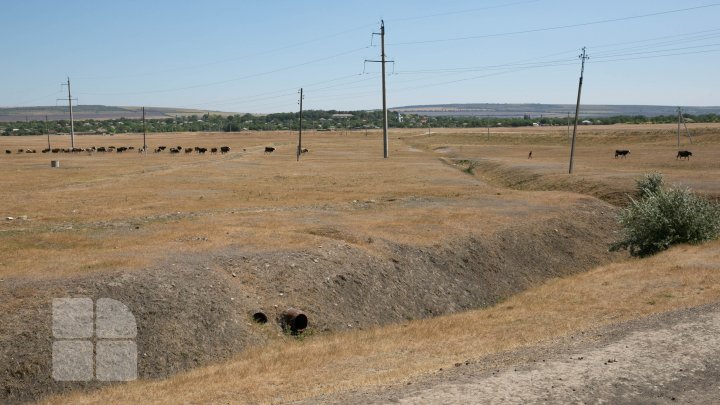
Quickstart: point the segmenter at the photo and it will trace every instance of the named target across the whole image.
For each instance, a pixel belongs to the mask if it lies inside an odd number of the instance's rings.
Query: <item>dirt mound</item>
[[[606,250],[617,228],[613,207],[594,199],[579,199],[571,210],[550,218],[510,225],[491,235],[459,235],[431,246],[414,246],[378,239],[355,244],[356,238],[330,229],[312,229],[307,233],[323,241],[315,249],[259,252],[245,251],[240,247],[192,255],[174,254],[166,263],[137,272],[96,274],[70,279],[37,281],[7,280],[0,282],[0,306],[3,328],[0,334],[0,403],[17,402],[39,398],[47,394],[100,387],[105,382],[63,383],[51,379],[52,299],[70,297],[113,298],[126,304],[136,317],[139,378],[165,377],[180,371],[226,359],[238,352],[282,336],[276,318],[288,307],[300,308],[308,315],[311,331],[342,330],[450,313],[490,305],[546,279],[586,270],[609,261],[614,257]],[[271,321],[265,325],[253,323],[251,313],[262,310]]]

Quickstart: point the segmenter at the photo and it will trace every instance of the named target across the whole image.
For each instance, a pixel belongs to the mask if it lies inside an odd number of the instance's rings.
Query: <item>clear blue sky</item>
[[[0,69],[0,106],[54,105],[63,94],[60,83],[70,76],[73,92],[81,104],[181,107],[240,112],[264,113],[297,110],[297,89],[305,88],[304,108],[348,110],[381,108],[379,63],[363,64],[364,59],[379,59],[379,37],[371,45],[371,33],[378,32],[381,18],[386,24],[386,53],[396,64],[388,66],[388,106],[446,103],[575,103],[580,64],[577,56],[585,45],[591,58],[586,64],[583,104],[642,104],[695,106],[720,105],[720,4],[711,0],[633,0],[615,1],[542,0],[344,1],[297,0],[254,1],[207,0],[202,2],[81,0],[75,1],[4,1]]]

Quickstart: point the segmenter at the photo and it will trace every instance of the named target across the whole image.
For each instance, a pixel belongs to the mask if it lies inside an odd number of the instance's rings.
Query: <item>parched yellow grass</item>
[[[279,403],[360,388],[400,382],[469,359],[479,359],[487,355],[540,343],[550,338],[669,310],[695,306],[720,300],[720,240],[701,246],[679,246],[651,258],[607,265],[579,275],[553,280],[515,296],[492,308],[361,331],[312,336],[301,341],[290,338],[245,352],[228,362],[199,369],[160,381],[138,381],[86,394],[75,394],[47,399],[42,404],[133,403]]]
[[[0,277],[61,277],[108,270],[130,270],[148,267],[177,251],[212,251],[230,246],[266,250],[317,245],[317,239],[306,231],[320,227],[336,228],[359,242],[371,238],[403,243],[428,245],[447,235],[463,235],[480,222],[485,229],[501,226],[516,215],[540,215],[537,209],[546,206],[558,210],[578,197],[504,192],[498,197],[494,189],[439,161],[434,153],[413,151],[398,137],[419,135],[417,131],[403,131],[393,137],[392,159],[382,159],[382,142],[377,133],[311,133],[304,138],[310,152],[297,163],[294,153],[295,133],[281,132],[226,134],[152,134],[148,145],[212,146],[229,145],[232,151],[227,155],[182,155],[125,153],[0,155],[4,173],[0,181]],[[78,146],[140,146],[142,138],[136,134],[117,136],[81,136],[75,141]],[[45,137],[0,137],[0,149],[43,148]],[[277,146],[275,154],[263,154],[264,144]],[[50,168],[49,159],[60,159],[61,168]],[[3,218],[27,216],[27,220],[7,221]]]

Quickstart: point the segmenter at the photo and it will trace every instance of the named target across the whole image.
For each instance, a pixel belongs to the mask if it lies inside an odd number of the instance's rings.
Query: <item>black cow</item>
[[[186,154],[189,154],[193,152],[195,150],[192,148],[185,148],[185,150],[184,150]]]
[[[271,153],[275,151],[275,148],[273,147],[265,147],[265,151],[263,152],[267,153]]]
[[[203,147],[199,147],[198,149],[197,147],[197,153],[200,154],[205,154],[207,152],[207,148]]]
[[[616,150],[615,153],[615,158],[618,158],[619,156],[623,158],[626,158],[629,153],[630,155],[630,151],[628,150]]]
[[[679,159],[686,158],[688,161],[691,155],[692,157],[692,152],[685,150],[683,151],[678,151],[676,158],[676,159],[681,158]]]
[[[171,148],[170,151],[171,154],[178,154],[180,151],[180,149],[175,148]]]
[[[211,147],[211,154],[216,154],[218,152],[218,148],[217,147],[213,147],[212,149]]]
[[[7,154],[11,154],[13,152],[10,150],[5,150],[6,155]]]
[[[301,153],[307,153],[310,151],[306,148],[303,148],[301,151]]]
[[[222,146],[220,149],[222,155],[223,154],[228,153],[230,151],[230,147],[226,146]]]

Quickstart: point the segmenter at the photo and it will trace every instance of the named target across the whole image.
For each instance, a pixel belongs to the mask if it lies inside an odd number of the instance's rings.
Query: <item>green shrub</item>
[[[685,243],[694,244],[717,238],[720,231],[720,210],[717,205],[692,193],[689,189],[664,188],[661,174],[651,174],[638,181],[639,200],[632,200],[631,205],[620,213],[619,222],[624,228],[624,239],[611,246],[611,250],[628,249],[632,256],[647,256],[669,248],[672,244]]]
[[[655,172],[644,175],[641,179],[636,181],[636,185],[638,193],[638,197],[642,199],[652,194],[662,191],[663,183],[663,176],[659,173]]]

